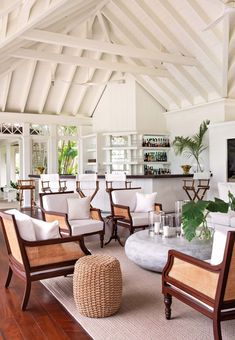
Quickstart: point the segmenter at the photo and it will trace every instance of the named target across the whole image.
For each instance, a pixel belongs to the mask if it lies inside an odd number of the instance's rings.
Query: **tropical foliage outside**
[[[61,140],[60,140],[58,144],[58,170],[59,174],[76,174],[78,169],[78,155],[77,142],[68,140],[69,141]]]

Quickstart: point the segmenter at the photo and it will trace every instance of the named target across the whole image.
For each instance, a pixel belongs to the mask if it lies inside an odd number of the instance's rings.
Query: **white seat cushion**
[[[122,190],[116,190],[112,191],[111,196],[112,194],[112,199],[114,204],[124,205],[125,206],[129,206],[131,212],[133,212],[135,210],[136,204],[136,193],[142,193],[142,189],[124,189]]]
[[[213,224],[227,226],[235,226],[235,211],[230,211],[227,213],[219,213],[221,212],[210,213],[210,222],[212,225],[213,227]]]
[[[156,202],[156,198],[157,194],[156,192],[150,194],[138,193],[137,191],[136,196],[136,203],[135,212],[144,212],[153,211],[154,209],[154,203]]]
[[[72,235],[80,235],[95,232],[103,230],[103,222],[101,221],[90,219],[79,220],[81,219],[77,220],[69,220],[72,230]]]
[[[67,197],[68,198],[78,198],[80,197],[78,193],[63,193],[59,194],[47,194],[42,196],[43,204],[43,208],[47,211],[51,211],[64,213],[68,213]]]
[[[149,223],[148,213],[146,212],[132,212],[131,214],[133,225],[133,226],[137,226],[148,225]]]

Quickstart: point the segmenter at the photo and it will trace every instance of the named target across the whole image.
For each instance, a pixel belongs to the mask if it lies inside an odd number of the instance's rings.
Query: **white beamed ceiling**
[[[235,83],[234,79],[235,61],[235,41],[234,16],[227,17],[213,29],[202,32],[204,28],[222,13],[224,6],[221,0],[64,0],[1,0],[0,5],[0,111],[7,112],[66,115],[91,117],[105,87],[105,82],[131,74],[139,84],[145,88],[166,110],[177,110],[226,97],[235,98]],[[78,84],[88,79],[101,85],[98,86],[83,86]]]

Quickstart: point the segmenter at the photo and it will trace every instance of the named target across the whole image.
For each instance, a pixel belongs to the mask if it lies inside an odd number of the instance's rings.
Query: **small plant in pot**
[[[208,126],[210,122],[209,120],[204,120],[200,125],[198,133],[197,133],[191,137],[176,136],[173,142],[174,152],[175,150],[176,155],[183,155],[188,158],[194,158],[196,162],[198,172],[202,172],[202,167],[200,163],[200,156],[203,151],[207,149],[207,148],[208,147],[203,144],[203,140],[206,132],[208,130]],[[183,171],[184,171],[183,165],[182,167]]]
[[[213,201],[206,201],[200,200],[196,202],[195,201],[191,201],[187,203],[183,206],[182,218],[183,228],[185,238],[189,241],[196,237],[203,239],[210,239],[212,236],[212,230],[208,226],[207,222],[207,218],[210,212],[216,212],[227,213],[229,209],[231,210],[235,210],[235,198],[230,191],[228,194],[229,199],[228,203],[218,198]]]

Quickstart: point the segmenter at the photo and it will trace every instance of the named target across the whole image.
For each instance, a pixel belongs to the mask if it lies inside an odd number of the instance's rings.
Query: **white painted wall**
[[[163,132],[163,133],[167,131],[166,126],[166,120],[162,113],[166,111],[165,110],[143,87],[136,83],[136,127],[135,131],[140,131],[153,133],[159,133]]]
[[[213,176],[212,187],[216,195],[217,193],[217,182],[227,182],[227,139],[235,138],[235,121],[228,121],[223,123],[211,125],[209,130],[210,150],[210,161],[211,171],[213,172]]]
[[[135,130],[135,91],[134,80],[128,78],[125,84],[120,84],[110,83],[107,87],[94,114],[93,119],[93,128],[94,132],[101,132],[108,131],[106,132],[119,131],[131,131]]]
[[[170,133],[172,142],[176,135],[177,136],[191,136],[197,132],[202,121],[208,119],[213,123],[216,122],[223,122],[226,116],[225,113],[225,100],[209,103],[205,105],[199,105],[192,108],[179,111],[174,111],[165,113],[167,129]],[[170,153],[170,159],[171,163],[172,173],[183,173],[180,166],[183,164],[191,164],[196,163],[192,159],[188,159],[183,156],[176,156],[173,150]],[[210,165],[209,156],[209,148],[203,152],[202,157],[202,163],[204,166],[205,170],[212,170]],[[205,144],[209,145],[209,134],[206,134],[205,139]]]

